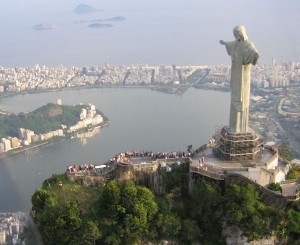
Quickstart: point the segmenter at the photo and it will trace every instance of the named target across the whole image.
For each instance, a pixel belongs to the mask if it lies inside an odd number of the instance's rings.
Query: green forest
[[[47,132],[55,130],[60,129],[62,124],[68,126],[76,124],[80,119],[81,109],[85,107],[85,105],[79,105],[71,106],[48,103],[48,104],[37,109],[31,112],[7,115],[0,115],[0,138],[9,136],[14,137],[18,137],[18,129],[21,128],[29,129],[33,131],[37,134],[47,133]]]
[[[254,240],[275,235],[293,245],[299,244],[300,236],[300,202],[295,203],[285,210],[274,206],[266,206],[259,198],[258,194],[253,185],[241,186],[234,184],[225,188],[204,180],[198,181],[190,194],[174,195],[172,191],[158,197],[149,189],[131,182],[120,183],[113,180],[109,181],[102,187],[85,187],[78,183],[69,181],[66,174],[53,176],[44,182],[42,187],[36,191],[32,197],[32,203],[35,216],[35,221],[41,234],[44,244],[77,244],[109,244],[113,245],[124,244],[145,244],[149,241],[157,245],[161,240],[176,241],[180,244],[225,244],[222,229],[229,226],[238,226],[250,240]],[[173,171],[165,174],[163,182],[166,190],[172,188],[176,189],[180,184],[179,171]]]

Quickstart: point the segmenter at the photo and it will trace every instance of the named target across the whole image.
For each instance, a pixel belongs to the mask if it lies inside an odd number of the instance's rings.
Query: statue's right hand
[[[225,45],[225,42],[222,40],[220,40],[220,44]]]

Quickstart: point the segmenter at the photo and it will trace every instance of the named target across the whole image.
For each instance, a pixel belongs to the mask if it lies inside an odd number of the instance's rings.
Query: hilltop
[[[59,105],[50,103],[46,105],[39,108],[34,111],[26,113],[12,114],[8,116],[0,115],[0,124],[2,125],[0,129],[0,138],[8,136],[18,136],[18,128],[26,128],[34,131],[37,133],[44,133],[61,128],[62,124],[69,126],[73,125],[79,120],[81,111],[83,107],[82,105],[71,106],[63,105]]]
[[[108,181],[103,186],[91,187],[86,186],[83,180],[74,182],[69,180],[66,175],[55,175],[44,181],[43,186],[34,193],[31,199],[33,206],[33,216],[45,244],[79,244],[79,241],[85,240],[85,244],[152,244],[159,244],[163,241],[168,241],[172,244],[229,244],[224,241],[228,239],[238,240],[237,230],[244,235],[243,239],[251,244],[262,244],[262,241],[277,239],[281,242],[285,236],[291,244],[299,239],[299,204],[294,205],[286,210],[280,209],[275,206],[267,206],[260,199],[253,185],[240,186],[233,184],[225,188],[204,180],[196,181],[191,193],[187,194],[184,190],[184,183],[185,167],[181,165],[170,172],[161,171],[162,175],[158,184],[166,193],[162,195],[156,195],[153,190],[130,181],[119,181],[114,180]]]
[[[71,106],[65,105],[61,105],[49,103],[31,112],[7,115],[0,115],[0,125],[2,125],[0,129],[0,138],[8,136],[17,137],[19,128],[25,128],[33,131],[37,134],[41,134],[45,133],[61,128],[61,124],[69,127],[76,124],[80,120],[80,116],[82,109],[86,107],[86,105],[77,105]]]

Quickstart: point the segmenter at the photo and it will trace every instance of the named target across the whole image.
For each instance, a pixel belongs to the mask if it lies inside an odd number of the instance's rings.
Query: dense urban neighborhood
[[[228,86],[230,78],[230,66],[226,65],[206,66],[182,66],[170,65],[150,66],[146,65],[116,66],[105,64],[104,67],[97,66],[91,67],[65,67],[62,65],[58,67],[51,67],[36,65],[33,67],[20,67],[10,68],[0,67],[0,93],[11,92],[34,91],[88,86],[107,85],[134,85],[173,84],[181,85],[186,84],[197,85],[202,84],[208,87],[218,86]],[[255,88],[272,88],[300,86],[300,63],[284,62],[277,64],[274,58],[271,65],[258,65],[253,67],[252,76],[252,86]]]
[[[146,65],[116,66],[105,64],[104,66],[84,67],[65,67],[62,65],[58,67],[50,67],[39,65],[32,67],[20,67],[10,68],[0,67],[0,97],[12,95],[18,93],[23,93],[40,92],[52,90],[87,88],[102,87],[129,86],[127,87],[138,86],[147,87],[159,91],[179,95],[185,92],[190,87],[205,89],[224,91],[229,91],[230,87],[230,66],[226,65],[206,66],[184,66],[168,65],[150,66]],[[299,136],[300,136],[299,119],[300,112],[299,108],[300,84],[300,63],[290,62],[283,62],[277,63],[274,58],[270,65],[259,64],[253,67],[252,76],[251,118],[250,119],[251,126],[258,132],[262,134],[263,138],[268,141],[273,141],[278,144],[282,142],[292,144],[295,155],[299,158],[300,154],[296,149],[300,149]],[[0,113],[7,113],[4,111],[0,111]]]
[[[26,244],[25,242],[26,240],[24,235],[28,226],[30,222],[30,218],[28,214],[29,213],[18,212],[16,213],[0,213],[0,244],[19,244]]]

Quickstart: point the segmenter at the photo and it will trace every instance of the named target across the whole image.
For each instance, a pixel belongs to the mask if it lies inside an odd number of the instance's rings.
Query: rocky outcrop
[[[136,184],[143,185],[151,189],[157,194],[162,195],[160,194],[164,194],[164,190],[161,183],[162,183],[162,174],[160,173],[158,164],[140,165],[132,166],[134,165],[128,164],[118,164],[115,170],[114,171],[114,176],[112,176],[112,178],[120,182],[128,181],[130,180],[136,183]]]
[[[69,180],[73,181],[80,182],[80,184],[87,187],[87,186],[91,187],[95,187],[102,186],[105,184],[106,180],[107,179],[103,176],[89,176],[85,175],[79,176],[71,175],[67,175],[69,179]]]

